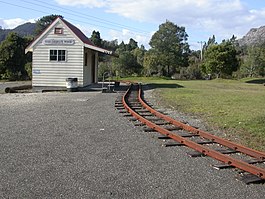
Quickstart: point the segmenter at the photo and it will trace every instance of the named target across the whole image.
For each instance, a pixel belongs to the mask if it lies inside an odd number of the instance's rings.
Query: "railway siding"
[[[142,98],[143,92],[140,85],[136,84],[131,84],[130,88],[126,92],[123,96],[121,100],[117,105],[119,108],[121,105],[121,101],[126,110],[135,118],[140,121],[147,126],[152,130],[160,133],[166,137],[163,139],[172,139],[178,143],[170,146],[184,145],[189,147],[197,151],[196,153],[190,153],[190,157],[196,157],[205,155],[211,157],[226,164],[220,167],[216,166],[214,168],[229,168],[234,167],[242,170],[242,173],[246,172],[241,179],[247,184],[251,183],[264,182],[265,180],[265,170],[264,166],[265,158],[265,153],[254,150],[243,146],[218,137],[211,134],[188,125],[175,120],[165,115],[160,113],[149,106]],[[167,128],[163,127],[164,123],[157,124],[150,119],[147,119],[146,116],[150,117],[152,116],[167,122],[173,126],[181,129],[181,131],[185,131],[192,134],[191,138],[198,136],[202,139],[205,139],[202,141],[194,141],[188,138],[179,134],[180,129],[174,132],[174,130],[169,131]],[[245,159],[240,159],[227,154],[233,154],[235,153],[239,153],[249,157]],[[220,148],[215,148],[217,144]],[[143,107],[140,110],[140,104]]]

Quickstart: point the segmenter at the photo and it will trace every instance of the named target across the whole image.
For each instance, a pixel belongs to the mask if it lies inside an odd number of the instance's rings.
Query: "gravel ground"
[[[114,102],[118,95],[114,93],[84,92],[73,93],[53,92],[54,93],[0,94],[0,198],[186,198],[190,199],[205,198],[232,198],[237,199],[242,198],[264,198],[265,192],[265,184],[259,184],[246,185],[242,182],[235,179],[236,172],[232,170],[216,170],[209,166],[216,162],[209,158],[191,158],[186,155],[189,149],[182,147],[161,147],[161,141],[152,137],[153,133],[143,132],[141,127],[136,127],[114,109]]]

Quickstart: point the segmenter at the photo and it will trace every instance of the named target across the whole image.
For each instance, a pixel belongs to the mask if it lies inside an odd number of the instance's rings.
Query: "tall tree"
[[[115,62],[114,64],[117,70],[121,75],[126,76],[135,74],[139,74],[142,68],[141,68],[142,66],[138,63],[136,57],[130,52],[126,51],[119,54],[119,58],[117,58],[113,61]]]
[[[143,64],[144,68],[144,71],[145,75],[150,76],[154,74],[163,75],[163,68],[161,68],[159,62],[161,61],[157,59],[157,57],[156,52],[153,50],[151,49],[145,53],[144,58]]]
[[[140,48],[138,47],[132,50],[132,54],[136,57],[137,63],[141,65],[142,66],[143,66],[144,56],[146,51],[144,46],[142,44]]]
[[[58,15],[52,15],[54,14],[46,16],[45,16],[41,18],[36,21],[36,27],[35,34],[38,35],[47,27],[58,17],[64,18],[62,17],[64,16]]]
[[[229,41],[224,41],[220,44],[210,45],[208,48],[205,53],[204,60],[202,66],[204,72],[208,74],[213,74],[217,76],[218,77],[223,76],[232,75],[232,72],[236,71],[238,68],[239,63],[237,57],[237,52],[234,45],[233,45],[231,41],[227,40]]]
[[[138,48],[138,44],[134,39],[130,38],[129,42],[126,46],[126,50],[129,51],[131,51],[137,48]]]
[[[126,45],[123,40],[119,45],[117,50],[118,52],[117,53],[123,52],[126,51]]]
[[[95,29],[92,33],[90,40],[97,46],[100,47],[102,47],[102,40],[100,36],[100,32],[99,31],[95,31]]]
[[[215,35],[211,36],[213,37],[209,37],[208,41],[205,43],[204,43],[203,47],[203,51],[206,51],[210,46],[218,44],[217,43],[215,37]]]
[[[264,71],[265,65],[265,48],[261,46],[251,46],[247,47],[247,53],[244,58],[244,61],[240,68],[240,70],[243,75],[244,76],[253,77],[264,76],[265,74],[264,75],[265,69]]]
[[[2,78],[7,78],[11,80],[16,80],[24,77],[27,75],[26,71],[24,67],[27,61],[27,55],[25,55],[25,49],[26,47],[29,43],[31,41],[30,38],[24,38],[20,37],[17,33],[12,32],[10,33],[9,33],[6,39],[1,43],[0,48],[0,66],[1,66],[0,70]]]
[[[111,41],[102,40],[102,47],[109,50],[115,51],[118,47],[118,40],[116,39]]]
[[[162,66],[163,75],[165,75],[169,76],[176,72],[180,67],[184,67],[188,66],[188,62],[189,46],[187,42],[188,35],[185,31],[185,27],[180,27],[173,23],[169,21],[166,21],[166,22],[160,25],[158,31],[154,33],[149,43],[153,51],[157,56],[157,62],[160,62],[161,68]]]

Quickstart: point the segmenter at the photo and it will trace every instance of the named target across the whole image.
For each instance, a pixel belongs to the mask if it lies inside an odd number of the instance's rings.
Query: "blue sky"
[[[139,45],[142,44],[148,48],[148,44],[153,33],[158,30],[159,25],[167,20],[171,21],[180,26],[184,26],[189,36],[189,43],[192,49],[199,49],[200,46],[198,41],[206,41],[214,34],[218,41],[230,38],[233,34],[239,38],[246,34],[250,29],[265,25],[265,1],[261,0],[162,0],[135,0],[131,1],[125,0],[33,0],[0,0],[0,25],[3,28],[13,28],[28,21],[33,22],[43,16],[53,14],[60,14],[67,20],[78,27],[89,37],[94,29],[100,32],[102,39],[109,40],[118,39],[119,43],[123,40],[126,44],[130,38],[135,39]]]

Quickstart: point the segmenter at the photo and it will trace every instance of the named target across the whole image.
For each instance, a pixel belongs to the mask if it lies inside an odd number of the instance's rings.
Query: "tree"
[[[27,76],[27,73],[24,67],[27,61],[27,55],[25,55],[25,49],[31,40],[30,38],[24,38],[20,37],[17,33],[13,32],[9,33],[6,39],[1,43],[0,48],[0,66],[1,66],[0,70],[2,78],[7,78],[11,80],[16,80]]]
[[[126,51],[119,54],[119,58],[116,58],[114,62],[114,64],[117,70],[121,75],[126,76],[135,74],[139,74],[141,72],[142,66],[138,63],[136,57],[130,52]]]
[[[142,66],[143,66],[144,58],[145,53],[146,51],[143,45],[142,44],[140,48],[138,47],[136,47],[136,48],[132,50],[132,54],[133,54],[135,58],[136,56],[137,63]]]
[[[109,50],[116,51],[116,50],[118,47],[118,40],[117,39],[110,41],[102,40],[102,47]]]
[[[188,62],[189,46],[187,42],[188,35],[185,31],[185,27],[180,27],[169,21],[167,21],[160,25],[158,31],[154,33],[151,39],[149,45],[150,43],[151,48],[155,53],[157,55],[156,59],[157,63],[161,64],[163,75],[169,76],[173,74],[181,67],[188,67]]]
[[[101,39],[99,31],[95,31],[95,29],[92,33],[90,40],[95,44],[93,45],[99,46],[97,47],[102,47],[102,39]]]
[[[120,74],[124,76],[133,75],[137,75],[141,74],[143,66],[143,59],[145,51],[144,47],[139,48],[137,42],[131,38],[128,44],[125,44],[124,41],[121,42],[115,52],[118,56],[118,58],[115,58],[113,62],[114,66],[119,73]]]
[[[130,38],[129,42],[126,46],[126,50],[129,51],[131,51],[137,48],[138,48],[138,44],[134,39]]]
[[[47,15],[49,16],[45,16],[41,18],[36,21],[36,27],[35,34],[38,35],[47,27],[58,17],[64,18],[62,17],[64,16],[58,15]]]
[[[243,63],[240,68],[241,75],[245,76],[252,77],[264,76],[265,58],[265,51],[264,47],[260,46],[248,46],[247,49],[246,56],[245,54]]]
[[[232,72],[236,71],[238,68],[239,63],[237,57],[237,52],[234,46],[231,41],[227,40],[229,41],[224,41],[220,44],[210,45],[206,51],[204,56],[204,60],[202,66],[203,71],[207,74],[214,74],[218,77],[223,76],[227,76],[232,75]]]
[[[189,66],[188,66],[186,71],[185,71],[187,75],[186,76],[187,79],[202,79],[201,62],[201,58],[200,51],[191,51],[189,58]]]
[[[218,44],[217,43],[215,37],[215,35],[211,36],[213,37],[210,37],[206,43],[204,43],[203,47],[203,51],[206,51],[210,46]]]
[[[154,74],[163,75],[158,72],[162,72],[162,68],[158,67],[160,66],[159,64],[159,60],[157,59],[157,55],[155,51],[151,49],[145,53],[144,58],[143,64],[144,68],[144,73],[145,75],[150,76]]]
[[[116,53],[119,54],[126,51],[126,46],[123,40],[118,46],[117,50],[116,48]]]

